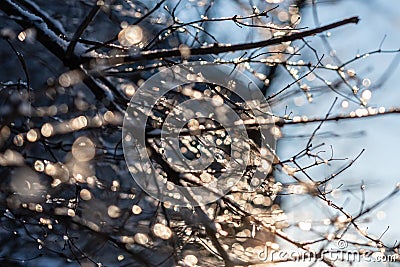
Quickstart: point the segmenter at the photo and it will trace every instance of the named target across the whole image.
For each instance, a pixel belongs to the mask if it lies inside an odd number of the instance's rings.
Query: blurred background
[[[329,117],[354,114],[354,119],[324,122],[312,140],[314,145],[324,144],[319,148],[320,157],[338,159],[307,169],[307,173],[318,181],[327,178],[357,158],[351,166],[326,184],[324,189],[330,192],[328,199],[352,214],[357,214],[362,204],[367,208],[383,199],[393,191],[399,182],[400,118],[397,114],[359,118],[355,118],[369,108],[381,111],[400,106],[400,67],[400,55],[394,52],[400,48],[400,2],[396,0],[288,1],[275,0],[257,1],[184,1],[172,0],[165,3],[169,8],[161,9],[139,25],[144,33],[142,43],[128,52],[134,54],[150,44],[152,49],[173,48],[183,43],[191,47],[213,43],[215,38],[221,43],[240,43],[264,40],[283,33],[293,27],[306,30],[357,15],[361,19],[357,25],[351,24],[306,39],[308,44],[298,39],[294,44],[272,47],[270,51],[279,52],[267,56],[272,60],[281,60],[283,54],[299,66],[256,64],[244,64],[243,69],[256,80],[267,96],[272,95],[294,81],[292,88],[271,102],[271,108],[276,115],[293,119],[323,118],[337,98]],[[167,239],[185,232],[180,225],[171,228],[163,227],[166,221],[154,200],[145,197],[134,184],[124,164],[122,152],[118,147],[121,117],[95,104],[95,95],[81,83],[63,85],[62,74],[71,74],[66,67],[35,40],[35,33],[29,29],[23,30],[3,14],[0,24],[3,37],[15,35],[12,43],[15,49],[22,52],[28,65],[32,87],[37,89],[34,101],[37,106],[56,105],[60,114],[36,123],[66,121],[84,115],[90,117],[102,114],[107,130],[84,130],[80,133],[54,137],[53,157],[47,156],[48,150],[36,147],[28,142],[28,151],[46,158],[26,158],[32,168],[36,159],[44,161],[34,169],[43,173],[45,160],[62,159],[72,174],[55,186],[43,179],[38,184],[47,186],[48,193],[64,199],[74,199],[81,188],[75,187],[75,183],[85,188],[85,194],[80,194],[81,200],[90,199],[75,211],[83,216],[83,230],[77,226],[71,229],[80,238],[89,237],[80,244],[86,252],[92,253],[111,266],[120,266],[126,254],[119,257],[125,243],[119,248],[106,241],[109,236],[135,233],[135,242],[143,246],[129,247],[135,254],[154,262],[153,249],[163,258],[178,250]],[[333,225],[340,225],[342,218],[338,211],[316,197],[306,184],[295,184],[292,176],[280,169],[275,171],[273,183],[281,183],[285,189],[265,209],[269,212],[273,202],[280,205],[283,211],[284,231],[296,240],[314,239],[331,233]],[[146,8],[131,1],[116,1],[123,3],[108,13],[100,12],[83,34],[83,38],[101,41],[110,40],[121,31],[122,27],[135,22],[157,2],[150,0]],[[276,25],[291,27],[281,31],[241,26],[231,20],[203,23],[206,34],[190,27],[185,31],[177,31],[168,38],[153,39],[166,24],[171,23],[171,9],[182,22],[203,18],[206,12],[209,18],[243,16],[256,12],[257,8],[261,10],[271,9],[271,16],[256,23],[268,21]],[[388,245],[396,246],[400,235],[398,224],[400,211],[399,198],[394,196],[364,216],[358,225],[370,235],[379,238]],[[37,4],[62,24],[69,39],[90,10],[94,1],[58,1],[50,2],[37,0]],[[287,160],[305,148],[313,131],[319,127],[319,123],[285,124],[280,130],[277,154],[281,160]],[[25,76],[20,60],[7,42],[2,40],[0,51],[1,80],[7,88],[7,81],[23,81]],[[153,68],[145,71],[130,71],[105,74],[118,90],[131,97],[139,85],[153,73]],[[75,164],[76,155],[69,153],[75,138],[86,136],[85,143],[93,147],[83,165]],[[5,105],[8,95],[3,91],[1,112],[3,125],[14,123],[22,129],[26,120]],[[5,244],[10,241],[13,246],[2,246],[2,255],[12,255],[14,249],[24,246],[26,241],[15,241],[7,223],[1,240]],[[61,259],[52,255],[21,266],[65,266],[66,262],[77,265],[73,260]],[[146,235],[155,219],[169,235],[165,240],[156,235],[151,248],[144,245],[151,239]],[[341,81],[336,72],[329,68],[344,64],[347,84],[338,86],[339,95],[326,86]],[[220,55],[208,55],[194,58],[217,61],[237,59],[245,56],[242,51]],[[298,85],[293,78],[308,72],[301,65],[310,62],[315,65],[319,58],[324,67],[308,75]],[[32,242],[26,250],[13,255],[19,258],[36,250],[38,243]],[[350,230],[343,238],[349,241],[366,241]],[[6,185],[12,174],[11,167],[1,167]],[[54,242],[62,252],[66,236],[58,235]],[[394,264],[360,262],[354,266],[390,266]],[[186,213],[179,214],[176,210],[171,212],[172,219],[191,217]],[[3,189],[2,196],[13,205],[18,202],[9,201],[8,189]],[[145,266],[136,257],[131,257],[133,266]],[[281,250],[294,247],[278,239]],[[190,243],[186,253],[195,254],[197,247]],[[299,161],[304,167],[315,160],[307,158]],[[14,183],[12,191],[22,190],[25,185]],[[90,229],[103,232],[105,236],[93,236]],[[130,214],[122,225],[119,218],[126,212]],[[2,140],[2,144],[20,146],[14,141]],[[112,54],[115,47],[107,47],[100,51]],[[168,256],[163,266],[173,266],[172,260]],[[181,265],[194,266],[193,257]],[[290,56],[299,46],[301,55]],[[82,266],[96,266],[90,261],[84,261]],[[68,209],[67,214],[60,214],[60,222],[66,215],[73,217]],[[32,174],[21,172],[16,176],[28,176]],[[199,37],[203,43],[196,42],[194,36]],[[364,101],[365,107],[361,106],[357,99]],[[66,141],[72,144],[56,146]],[[261,210],[253,205],[248,209]],[[391,53],[375,52],[380,49]],[[206,260],[198,265],[206,266]],[[356,95],[351,88],[356,88]],[[300,173],[303,180],[308,180]],[[297,263],[302,266],[310,264]]]

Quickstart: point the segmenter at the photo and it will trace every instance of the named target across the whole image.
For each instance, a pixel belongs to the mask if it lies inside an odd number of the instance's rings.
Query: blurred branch
[[[100,10],[100,6],[96,4],[97,5],[93,6],[91,10],[80,25],[79,26],[77,30],[73,36],[70,42],[66,51],[66,58],[70,58],[74,52],[75,47],[79,39],[85,30],[92,21],[99,11]]]
[[[26,4],[25,0],[18,0],[19,4],[12,0],[5,0],[0,2],[0,10],[1,10],[11,17],[18,18],[14,20],[24,28],[34,27],[37,32],[37,38],[41,44],[62,61],[64,65],[71,69],[81,69],[84,77],[83,81],[92,91],[98,100],[102,101],[105,98],[109,100],[109,104],[108,107],[112,109],[121,109],[114,101],[116,97],[115,97],[107,86],[101,84],[81,68],[79,53],[83,53],[86,49],[80,46],[77,53],[71,53],[68,57],[66,51],[69,45],[70,44],[57,33],[61,29],[57,27],[57,32],[53,31],[51,26],[47,24],[43,18],[46,17],[45,13],[35,8],[35,13],[31,13],[28,9],[21,6]],[[62,37],[66,34],[62,33]]]

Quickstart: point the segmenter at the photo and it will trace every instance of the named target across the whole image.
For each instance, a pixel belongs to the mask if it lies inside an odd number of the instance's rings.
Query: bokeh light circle
[[[274,125],[274,120],[268,104],[256,83],[240,71],[229,66],[203,62],[191,62],[163,69],[145,81],[132,97],[124,118],[122,134],[122,143],[126,162],[129,170],[136,183],[149,195],[169,205],[182,206],[197,206],[214,202],[226,194],[248,171],[248,166],[252,165],[250,189],[259,186],[270,172],[274,156],[275,142],[271,129]],[[186,94],[181,90],[185,97],[180,103],[173,104],[165,114],[156,109],[161,103],[167,102],[166,95],[190,84],[204,84],[223,89],[232,97],[229,98],[218,92],[212,96],[205,91],[196,91],[192,94]],[[208,132],[225,131],[229,138],[228,150],[223,152],[230,155],[221,160],[221,140],[217,140]],[[193,147],[194,158],[187,158],[180,148],[183,142],[193,142],[202,138],[200,144]],[[149,127],[149,119],[160,122],[159,127]],[[257,131],[257,138],[249,137],[249,128]],[[207,121],[214,123],[212,128],[205,127]],[[215,166],[219,166],[218,175],[215,175]],[[230,103],[240,99],[238,106]],[[243,111],[251,117],[244,119]],[[261,157],[255,157],[254,148],[257,153]],[[224,161],[223,167],[219,162]]]

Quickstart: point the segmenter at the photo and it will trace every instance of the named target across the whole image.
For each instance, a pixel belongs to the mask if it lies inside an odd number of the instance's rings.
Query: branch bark
[[[284,36],[258,42],[238,44],[233,45],[227,44],[220,44],[216,43],[210,46],[204,46],[197,48],[193,48],[189,51],[191,55],[206,55],[213,54],[215,55],[228,52],[233,52],[257,48],[270,46],[301,39],[307,37],[348,24],[355,23],[356,25],[359,21],[359,17],[352,17],[329,24],[321,27]],[[127,63],[141,61],[175,57],[179,57],[182,55],[178,47],[173,49],[167,49],[152,51],[144,51],[137,55],[120,56],[122,63]],[[89,61],[93,59],[92,57],[87,57],[83,56],[84,61]],[[111,59],[111,57],[104,56],[103,59]]]

